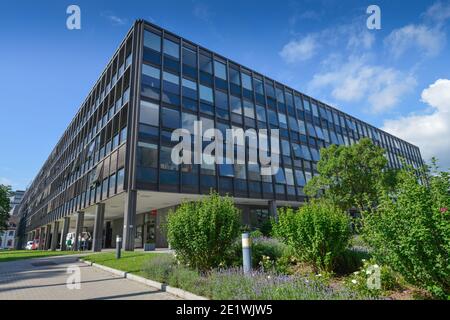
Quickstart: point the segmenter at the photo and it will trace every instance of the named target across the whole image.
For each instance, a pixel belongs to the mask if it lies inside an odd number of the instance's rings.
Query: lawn
[[[56,251],[24,250],[7,250],[5,251],[0,251],[0,263],[3,262],[26,259],[34,258],[38,258],[54,256],[59,256],[79,253],[72,251]]]
[[[144,262],[153,259],[157,255],[171,255],[166,253],[158,253],[136,252],[130,252],[122,251],[120,260],[115,258],[115,253],[111,252],[105,253],[99,253],[90,255],[83,257],[83,259],[89,261],[120,270],[142,276],[144,276],[143,271],[143,266]]]

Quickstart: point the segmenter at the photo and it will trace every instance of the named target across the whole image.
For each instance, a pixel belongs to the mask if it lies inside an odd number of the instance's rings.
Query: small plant
[[[311,263],[316,273],[320,271],[332,271],[337,259],[347,247],[351,236],[350,223],[349,217],[341,210],[328,201],[324,200],[315,200],[299,208],[296,212],[290,208],[280,210],[278,221],[273,223],[273,231],[275,236],[295,250],[295,254],[300,260]]]
[[[198,272],[181,265],[178,265],[172,268],[170,275],[169,273],[167,280],[167,283],[171,286],[183,289],[189,291],[193,292],[199,283],[200,276]]]
[[[353,272],[354,273],[345,280],[345,285],[348,289],[356,291],[361,295],[376,298],[380,297],[387,293],[387,291],[398,289],[401,287],[399,278],[386,266],[377,264],[374,259],[367,260],[363,259],[362,262],[362,266],[360,270]]]
[[[185,202],[180,205],[176,211],[169,213],[167,226],[168,232],[168,241],[177,254],[177,258],[183,263],[188,266],[203,272],[221,265],[227,260],[227,255],[232,244],[237,238],[239,234],[240,222],[239,210],[234,206],[233,200],[228,197],[222,197],[213,192],[210,196],[195,202]]]
[[[158,254],[150,259],[144,263],[143,267],[143,271],[149,279],[150,279],[164,283],[166,283],[170,274],[171,274],[173,270],[176,265],[176,260],[174,256],[163,254]]]

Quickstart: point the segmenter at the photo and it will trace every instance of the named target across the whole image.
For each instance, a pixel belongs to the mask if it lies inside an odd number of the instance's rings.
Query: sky
[[[221,1],[209,0],[121,1],[44,0],[40,1],[0,1],[0,184],[9,184],[14,189],[24,189],[32,181],[75,114],[135,19],[145,19],[231,59],[419,146],[425,161],[436,155],[443,170],[450,167],[450,56],[449,45],[450,23],[450,1],[381,1],[347,0],[269,1],[259,0]],[[70,30],[66,27],[67,7],[73,3],[81,8],[81,30]],[[368,6],[374,4],[379,5],[381,29],[369,30],[366,23],[371,14],[366,13]]]

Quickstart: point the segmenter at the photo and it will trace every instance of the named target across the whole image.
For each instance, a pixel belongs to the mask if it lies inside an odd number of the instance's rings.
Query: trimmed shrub
[[[384,193],[377,210],[365,215],[364,222],[364,238],[371,247],[376,260],[391,267],[395,271],[401,274],[407,282],[425,289],[438,297],[447,298],[450,294],[450,174],[446,173],[425,174],[425,180],[429,185],[418,183],[416,170],[409,168],[403,170],[399,176],[399,182],[394,193]]]
[[[170,212],[168,218],[167,231],[168,229],[168,241],[176,253],[178,259],[187,266],[203,271],[220,266],[227,260],[227,255],[230,247],[239,235],[240,221],[240,217],[238,209],[234,206],[233,201],[228,197],[221,197],[216,193],[212,193],[210,196],[195,202],[185,202],[180,205],[175,212]]]
[[[347,247],[351,236],[350,223],[350,218],[340,209],[327,200],[315,200],[299,208],[296,212],[290,208],[280,210],[278,221],[273,223],[273,229],[274,235],[286,244],[292,247],[299,259],[312,265],[315,271],[331,271],[335,264],[337,258]]]

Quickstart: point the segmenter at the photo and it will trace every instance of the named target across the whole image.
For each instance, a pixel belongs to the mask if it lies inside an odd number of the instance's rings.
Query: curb
[[[207,298],[202,296],[196,295],[190,292],[174,287],[169,286],[165,284],[126,272],[108,267],[82,259],[79,259],[79,261],[88,265],[88,266],[92,266],[102,270],[136,282],[155,288],[164,292],[167,292],[183,299],[188,300],[210,300]]]

